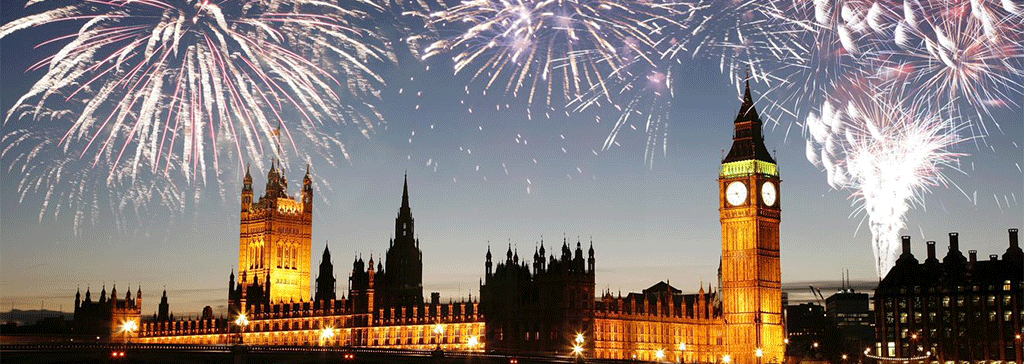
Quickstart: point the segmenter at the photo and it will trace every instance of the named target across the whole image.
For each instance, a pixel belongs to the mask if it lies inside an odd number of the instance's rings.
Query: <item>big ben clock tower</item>
[[[776,163],[765,147],[762,132],[762,122],[754,107],[748,80],[740,112],[734,122],[734,139],[731,149],[722,162],[719,179],[720,197],[720,218],[722,230],[722,273],[723,317],[726,324],[725,349],[736,364],[755,364],[782,363],[784,354],[781,297],[780,245],[780,180]]]

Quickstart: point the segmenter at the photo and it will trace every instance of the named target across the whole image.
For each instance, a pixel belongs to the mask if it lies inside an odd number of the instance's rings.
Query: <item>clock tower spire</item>
[[[734,122],[733,144],[727,156],[723,159],[719,177],[720,199],[720,218],[722,230],[722,307],[728,341],[725,349],[737,364],[779,363],[784,360],[781,296],[780,239],[779,231],[781,212],[778,188],[780,181],[777,165],[765,146],[762,132],[763,124],[756,111],[748,80],[740,110]]]

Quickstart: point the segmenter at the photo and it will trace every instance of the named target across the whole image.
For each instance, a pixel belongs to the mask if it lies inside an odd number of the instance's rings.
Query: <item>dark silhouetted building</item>
[[[482,305],[481,310],[485,317],[486,339],[491,350],[513,352],[551,352],[564,351],[578,333],[593,333],[595,293],[594,266],[594,251],[591,243],[588,258],[584,258],[581,242],[577,242],[574,254],[567,241],[563,241],[559,257],[552,255],[547,257],[543,241],[533,257],[532,271],[528,261],[519,259],[518,252],[514,253],[510,244],[506,254],[506,260],[494,266],[489,248],[486,255],[484,281],[480,288]]]
[[[873,314],[870,308],[870,296],[866,293],[858,293],[852,288],[844,285],[840,290],[826,299],[826,315],[831,324],[835,325],[842,340],[843,351],[848,353],[859,354],[866,348],[871,347],[874,342],[874,323]]]
[[[72,325],[72,333],[79,335],[95,335],[103,339],[114,337],[121,338],[128,338],[136,336],[141,325],[140,318],[142,301],[141,286],[133,298],[130,288],[123,299],[117,299],[116,285],[112,288],[109,299],[104,286],[98,301],[92,301],[90,289],[86,291],[84,301],[79,291],[75,296],[75,307]]]
[[[1022,357],[1020,336],[1024,319],[1024,278],[1024,255],[1019,245],[1017,229],[1009,229],[1009,246],[1002,255],[990,255],[988,260],[978,260],[976,251],[971,250],[966,258],[960,251],[958,233],[949,233],[949,250],[941,262],[936,255],[934,241],[927,242],[927,259],[920,263],[911,252],[911,241],[909,236],[902,237],[902,254],[876,289],[874,299],[876,319],[876,339],[875,352],[881,356],[903,358],[929,356],[940,362],[953,361],[1012,361],[1020,364]]]

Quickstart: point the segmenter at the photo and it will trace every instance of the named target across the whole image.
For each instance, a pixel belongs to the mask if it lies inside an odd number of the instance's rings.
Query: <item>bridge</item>
[[[43,343],[39,344],[0,344],[0,355],[5,363],[120,363],[197,364],[227,363],[236,364],[275,363],[303,364],[324,363],[431,363],[442,364],[497,363],[506,364],[599,362],[604,363],[621,362],[604,360],[594,361],[571,357],[524,355],[472,352],[446,352],[392,349],[337,347],[312,347],[216,345],[162,344],[76,343]]]

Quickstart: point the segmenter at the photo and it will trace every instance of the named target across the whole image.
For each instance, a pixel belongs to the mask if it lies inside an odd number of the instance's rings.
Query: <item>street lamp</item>
[[[665,357],[665,353],[664,349],[659,349],[655,352],[655,356],[658,361],[662,361]]]
[[[758,364],[760,364],[763,356],[764,354],[762,349],[761,348],[757,348],[755,352],[755,356],[757,357]]]
[[[126,344],[128,341],[128,336],[132,333],[138,329],[138,323],[134,320],[127,320],[121,323],[121,331],[123,335],[123,339]]]
[[[325,345],[329,340],[335,337],[334,328],[332,327],[327,327],[322,330],[320,337],[321,343],[321,345]]]
[[[442,350],[440,345],[441,341],[441,336],[443,335],[444,331],[444,326],[439,323],[435,325],[433,329],[433,333],[435,334],[436,348],[435,350],[440,352]]]
[[[722,362],[727,364],[731,362],[732,359],[730,355],[726,354],[727,355],[723,355],[722,360]]]
[[[574,340],[573,349],[573,355],[578,359],[580,359],[584,350],[585,336],[581,333],[577,333]]]
[[[477,336],[472,336],[468,338],[467,342],[467,346],[472,350],[478,345],[479,345],[479,340]]]
[[[249,322],[248,318],[246,317],[245,313],[240,313],[234,322],[239,328],[238,343],[243,344],[244,343],[243,334],[245,327],[248,326]]]

